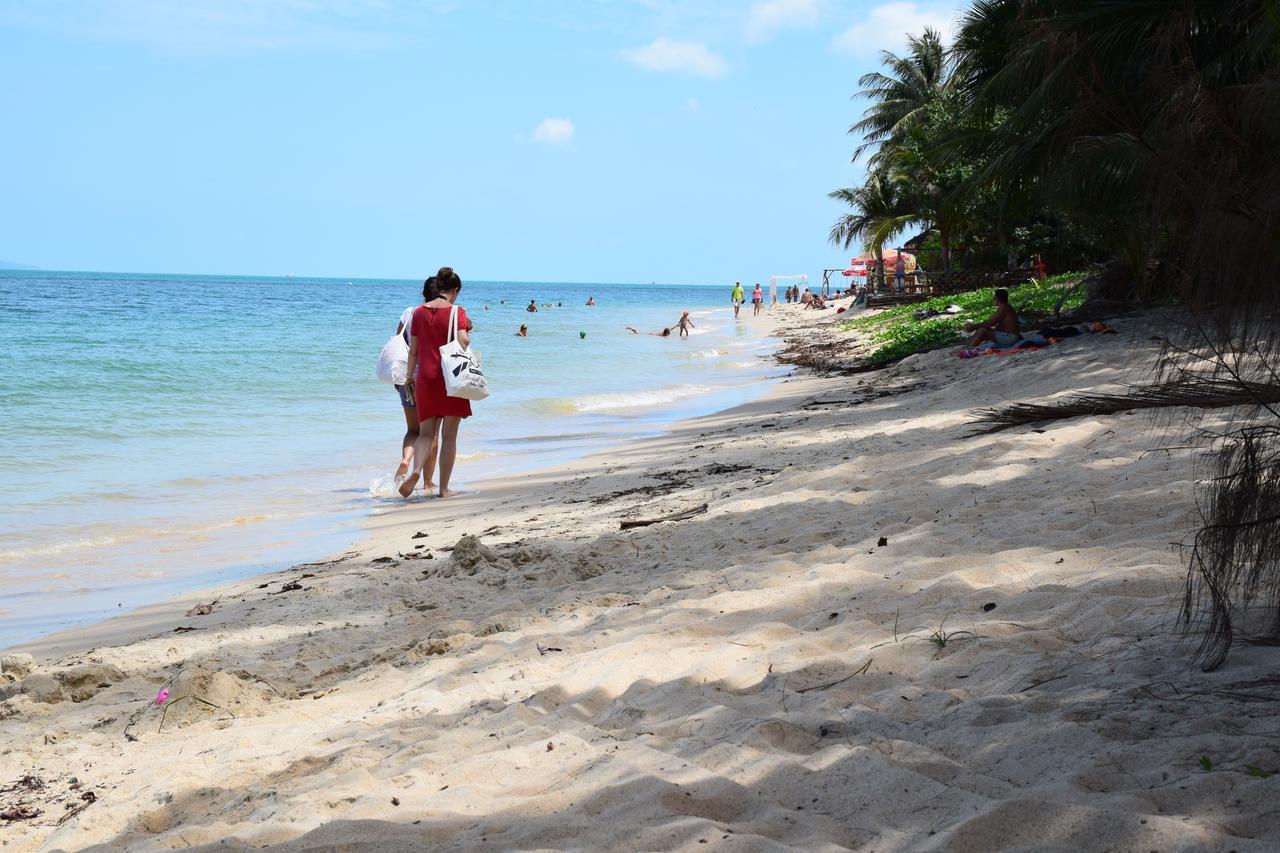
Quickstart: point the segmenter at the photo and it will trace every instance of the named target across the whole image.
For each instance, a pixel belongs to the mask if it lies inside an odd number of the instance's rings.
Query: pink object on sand
[[[158,706],[162,705],[167,699],[168,695],[168,688],[164,688],[160,690],[155,699],[155,704]]]

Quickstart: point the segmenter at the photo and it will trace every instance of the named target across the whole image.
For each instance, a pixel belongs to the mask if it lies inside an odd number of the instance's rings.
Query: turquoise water
[[[419,301],[421,282],[5,271],[0,280],[0,646],[201,585],[332,553],[357,539],[360,519],[391,500],[381,486],[398,459],[403,420],[394,390],[373,376],[377,354],[404,308]],[[466,282],[461,298],[476,325],[473,346],[482,351],[493,394],[463,426],[455,486],[464,489],[482,477],[546,465],[626,437],[654,433],[679,418],[721,409],[757,395],[775,369],[765,357],[771,348],[747,320],[735,323],[727,306],[729,287],[497,282]],[[673,323],[687,309],[698,326],[688,340],[631,335],[623,325],[653,331]],[[529,299],[561,306],[525,313]],[[520,323],[530,324],[530,338],[513,336]]]

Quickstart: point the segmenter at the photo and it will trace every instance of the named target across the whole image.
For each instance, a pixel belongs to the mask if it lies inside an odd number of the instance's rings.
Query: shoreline
[[[67,654],[99,645],[125,643],[140,639],[200,603],[220,599],[224,594],[247,585],[256,588],[267,580],[302,567],[328,564],[357,552],[383,527],[384,518],[431,506],[434,500],[425,500],[419,491],[411,502],[386,497],[354,515],[349,509],[339,514],[350,517],[351,528],[341,536],[346,545],[317,554],[314,560],[278,560],[243,574],[231,570],[229,578],[191,585],[191,577],[174,578],[160,587],[175,590],[168,599],[147,602],[115,615],[93,617],[74,625],[41,634],[32,639],[0,647],[0,655],[14,653],[38,655],[42,658]],[[606,437],[599,446],[580,452],[562,448],[555,452],[555,458],[529,467],[519,466],[511,473],[481,475],[480,479],[467,482],[467,490],[460,496],[484,504],[487,492],[509,492],[531,478],[557,477],[598,456],[605,456],[631,445],[654,440],[689,422],[734,411],[750,401],[694,417],[681,417],[644,427],[645,434],[627,436],[612,442]],[[761,341],[772,341],[769,361],[774,363],[784,344],[778,333],[782,319],[778,318],[757,335]],[[760,380],[770,386],[787,380],[787,376],[763,376]],[[226,567],[195,574],[197,578],[216,572],[228,572]],[[771,397],[772,390],[755,395],[755,402]],[[735,390],[730,386],[716,388],[717,393]],[[337,517],[334,512],[322,517]]]
[[[1274,785],[1240,768],[1280,766],[1269,715],[1230,696],[1271,671],[1268,649],[1240,648],[1222,670],[1201,674],[1178,643],[1173,619],[1185,568],[1166,543],[1186,532],[1195,479],[1193,457],[1147,451],[1172,444],[1177,429],[1134,414],[1084,418],[972,437],[967,412],[989,404],[1118,387],[1158,353],[1153,318],[1128,317],[1119,331],[1009,358],[960,360],[947,350],[917,356],[863,377],[798,376],[774,383],[767,398],[680,424],[668,433],[579,461],[566,471],[529,473],[467,501],[424,503],[378,517],[366,548],[229,589],[210,614],[152,620],[148,637],[42,660],[32,691],[0,702],[11,744],[0,751],[0,777],[40,776],[44,787],[27,801],[47,816],[9,824],[13,850],[222,845],[219,849],[563,848],[567,847],[789,849],[1268,849]],[[96,794],[88,809],[56,825],[86,788]],[[623,531],[621,521],[678,519]],[[170,689],[167,713],[153,706],[161,687]]]

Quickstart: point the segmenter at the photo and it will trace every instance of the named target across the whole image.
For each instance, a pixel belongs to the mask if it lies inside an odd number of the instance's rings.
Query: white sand
[[[553,474],[523,475],[461,500],[419,503],[376,518],[373,542],[339,561],[243,583],[57,638],[34,649],[41,674],[60,676],[86,701],[43,704],[23,694],[1,704],[0,786],[32,773],[46,785],[26,798],[41,816],[0,826],[3,850],[283,846],[287,849],[491,849],[1276,850],[1279,778],[1253,778],[1242,767],[1280,768],[1277,705],[1227,694],[1274,672],[1275,650],[1238,648],[1220,672],[1199,673],[1175,631],[1184,568],[1170,545],[1192,528],[1194,458],[1148,449],[1183,444],[1184,426],[1158,427],[1145,415],[1077,419],[971,439],[965,421],[971,408],[1139,379],[1155,347],[1145,322],[1120,320],[1121,335],[1068,341],[1046,352],[962,361],[939,351],[863,377],[803,378],[781,383],[768,400],[697,421]],[[703,505],[710,510],[687,520],[619,533],[619,522]],[[148,703],[172,679],[168,719]],[[485,548],[445,552],[464,534],[478,534]],[[183,617],[185,608],[219,597],[212,615]],[[927,640],[933,630],[956,632],[942,649]],[[97,800],[58,825],[88,790]],[[399,559],[423,543],[435,559]],[[783,308],[788,324],[813,317]],[[275,594],[293,578],[303,589]]]

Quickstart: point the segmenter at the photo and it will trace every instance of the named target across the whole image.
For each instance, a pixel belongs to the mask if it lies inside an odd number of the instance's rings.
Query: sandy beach
[[[857,376],[795,373],[762,399],[553,470],[493,481],[461,500],[416,502],[372,518],[369,540],[335,558],[182,598],[14,650],[0,675],[0,811],[30,813],[0,825],[2,850],[335,849],[1149,850],[1274,850],[1280,753],[1269,650],[1240,647],[1218,672],[1200,673],[1175,625],[1185,569],[1175,545],[1192,529],[1197,458],[1184,450],[1185,422],[1136,413],[972,436],[972,409],[1084,390],[1115,390],[1149,370],[1162,328],[1153,316],[1118,318],[1119,334],[1070,339],[1043,351],[962,361],[943,349]],[[776,306],[769,323],[821,337],[834,314]],[[622,522],[684,517],[623,530]]]

